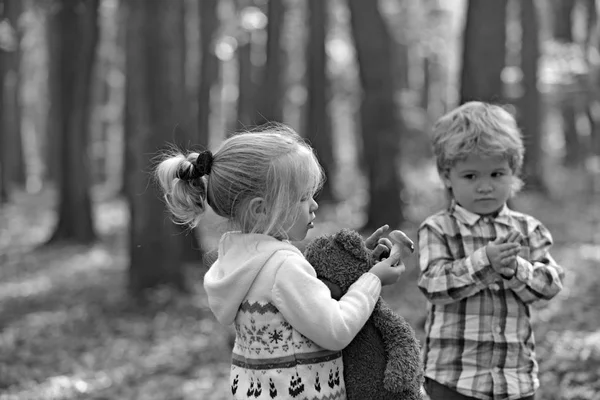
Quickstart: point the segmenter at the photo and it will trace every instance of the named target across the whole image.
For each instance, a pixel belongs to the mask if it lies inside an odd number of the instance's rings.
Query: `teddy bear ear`
[[[353,255],[356,259],[367,261],[368,257],[368,250],[366,249],[363,237],[356,231],[348,229],[343,229],[335,234],[334,239],[337,244],[343,249],[347,252]]]
[[[306,247],[304,253],[306,259],[312,264],[318,262],[320,252],[329,245],[330,241],[330,237],[323,235],[325,236],[320,236],[312,240]]]

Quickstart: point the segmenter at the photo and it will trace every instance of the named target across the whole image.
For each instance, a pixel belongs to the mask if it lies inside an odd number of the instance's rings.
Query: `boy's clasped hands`
[[[493,269],[505,279],[510,279],[515,275],[517,266],[517,257],[521,249],[522,234],[515,229],[505,236],[497,238],[486,246],[486,253],[491,265]]]

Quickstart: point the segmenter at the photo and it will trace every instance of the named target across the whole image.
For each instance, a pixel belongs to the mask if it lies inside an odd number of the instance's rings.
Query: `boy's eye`
[[[497,171],[492,174],[492,177],[501,177],[505,175],[505,172],[501,171]]]
[[[467,174],[463,175],[463,178],[469,180],[473,180],[475,177],[475,175],[473,174]]]

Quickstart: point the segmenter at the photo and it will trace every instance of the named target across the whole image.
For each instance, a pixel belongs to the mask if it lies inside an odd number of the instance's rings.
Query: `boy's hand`
[[[368,249],[373,251],[372,255],[375,260],[380,260],[389,256],[391,249],[393,245],[391,241],[387,238],[382,237],[389,231],[389,225],[385,224],[372,233],[365,241],[365,245]]]
[[[513,231],[504,237],[498,238],[486,246],[486,253],[493,269],[505,279],[511,279],[514,275],[516,271],[517,263],[516,259],[521,247],[519,243],[521,240],[521,234],[517,231]]]

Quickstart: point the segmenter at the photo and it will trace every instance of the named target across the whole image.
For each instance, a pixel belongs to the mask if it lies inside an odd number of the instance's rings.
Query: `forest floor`
[[[219,400],[229,398],[230,330],[218,324],[208,309],[201,283],[203,268],[191,268],[190,277],[197,284],[192,296],[182,296],[166,288],[154,290],[148,304],[140,305],[129,300],[126,291],[127,267],[127,208],[122,200],[96,200],[95,221],[102,240],[91,246],[68,246],[38,247],[49,235],[55,221],[53,193],[38,195],[16,194],[12,202],[0,209],[0,400],[67,400],[82,399],[105,400]],[[584,179],[554,178],[561,195],[550,198],[538,195],[521,195],[515,201],[516,207],[535,216],[548,226],[556,239],[552,254],[567,272],[564,290],[551,302],[535,305],[534,316],[541,384],[537,400],[600,399],[600,282],[600,199]],[[407,272],[401,282],[384,290],[384,297],[400,315],[404,315],[422,338],[425,300],[416,287],[416,257],[406,260]],[[323,207],[318,214],[319,227],[310,236],[340,228],[340,207]],[[403,229],[414,239],[419,215]]]

